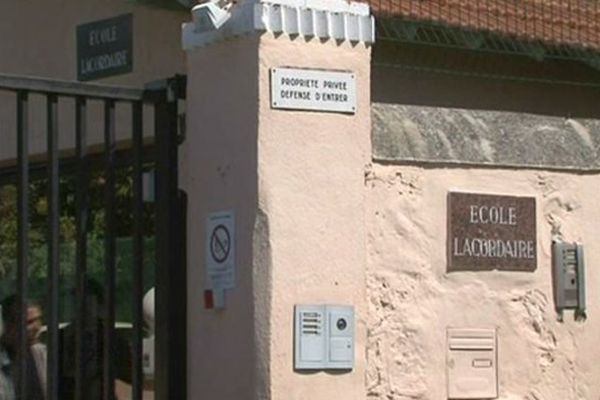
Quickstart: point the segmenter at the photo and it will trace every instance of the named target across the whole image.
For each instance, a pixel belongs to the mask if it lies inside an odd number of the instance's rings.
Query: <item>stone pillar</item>
[[[181,182],[189,196],[188,265],[188,366],[189,398],[229,400],[264,399],[299,400],[366,399],[365,380],[366,299],[365,288],[366,239],[364,170],[370,159],[370,45],[373,40],[373,20],[366,5],[334,1],[281,3],[247,1],[231,7],[231,18],[217,30],[199,30],[195,23],[183,25],[183,44],[188,54],[187,137],[182,149]],[[347,304],[355,307],[356,328],[355,363],[352,372],[294,372],[294,308],[295,304]],[[356,80],[356,110],[351,113],[273,109],[271,105],[271,69],[285,67],[352,72]],[[236,285],[225,292],[224,309],[205,310],[202,292],[210,286],[206,276],[206,219],[209,213],[224,210],[235,210]]]

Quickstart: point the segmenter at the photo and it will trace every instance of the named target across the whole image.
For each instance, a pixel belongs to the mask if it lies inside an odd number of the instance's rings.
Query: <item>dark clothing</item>
[[[5,400],[13,400],[17,398],[15,393],[17,382],[15,382],[16,375],[15,366],[16,368],[15,356],[15,352],[2,345],[0,348],[0,399]],[[25,400],[45,400],[45,391],[42,386],[38,369],[31,349],[27,353],[27,373],[25,378],[26,390]]]
[[[103,379],[104,375],[103,366],[103,352],[104,334],[102,321],[98,320],[95,327],[87,326],[84,331],[83,340],[83,383],[84,399],[89,400],[101,400],[103,396]],[[70,324],[59,332],[59,354],[61,360],[59,364],[59,399],[64,400],[71,400],[75,399],[76,383],[76,329],[74,324]],[[114,367],[115,379],[119,379],[127,382],[131,382],[131,357],[128,342],[114,334],[111,354]]]
[[[45,396],[45,391],[42,387],[39,374],[36,365],[31,349],[27,353],[27,361],[26,394],[25,399],[30,400],[44,400]]]

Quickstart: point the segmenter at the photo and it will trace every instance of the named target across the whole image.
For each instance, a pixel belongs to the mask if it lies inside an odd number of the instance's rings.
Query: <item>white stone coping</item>
[[[385,163],[425,163],[443,165],[472,165],[522,169],[529,168],[600,173],[600,119],[576,118],[509,111],[467,109],[373,102],[371,106],[372,126],[373,160]]]
[[[182,42],[184,50],[189,50],[233,37],[255,32],[268,32],[287,35],[288,37],[301,36],[308,38],[317,38],[322,41],[333,40],[337,42],[347,42],[370,44],[375,42],[375,22],[368,5],[364,3],[352,2],[341,0],[242,0],[240,4],[233,5],[230,10],[231,16],[223,25],[216,29],[199,31],[195,22],[184,23],[182,29]]]

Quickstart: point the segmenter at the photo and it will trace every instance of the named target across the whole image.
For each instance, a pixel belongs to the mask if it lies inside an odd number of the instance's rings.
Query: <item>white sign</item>
[[[235,216],[233,211],[226,211],[209,214],[206,223],[206,259],[208,287],[214,289],[230,289],[235,287]]]
[[[272,68],[271,73],[271,106],[275,109],[308,110],[352,113],[356,113],[356,83],[355,74],[348,72],[329,71],[305,69],[281,68]]]

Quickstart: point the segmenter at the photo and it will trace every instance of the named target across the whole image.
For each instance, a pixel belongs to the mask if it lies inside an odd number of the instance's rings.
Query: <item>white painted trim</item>
[[[289,38],[299,35],[308,38],[317,37],[322,40],[335,40],[339,42],[347,42],[370,44],[375,42],[375,22],[368,5],[364,3],[350,2],[343,0],[245,0],[230,9],[231,17],[220,28],[208,31],[204,30],[198,31],[194,22],[184,23],[182,27],[182,44],[184,50],[189,50],[233,37],[248,34],[254,32],[270,32],[284,35]]]

